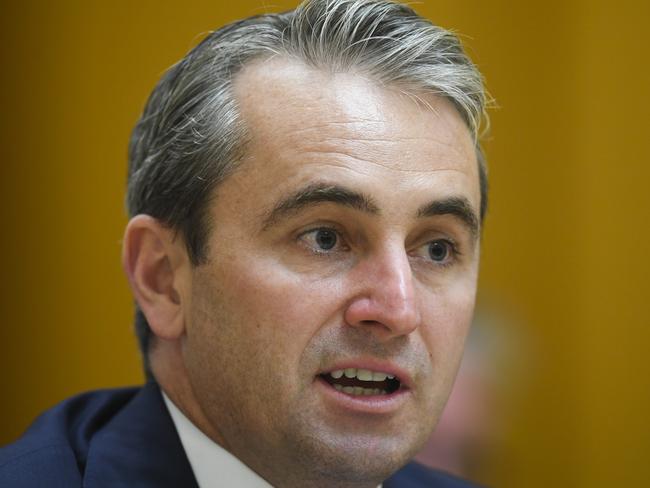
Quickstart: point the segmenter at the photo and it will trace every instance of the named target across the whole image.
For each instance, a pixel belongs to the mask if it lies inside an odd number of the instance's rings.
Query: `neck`
[[[191,384],[183,358],[180,345],[175,341],[168,341],[157,338],[155,343],[150,351],[150,363],[153,374],[158,384],[168,397],[185,416],[199,429],[207,436],[225,449],[230,451],[229,447],[216,427],[209,422],[197,399]]]

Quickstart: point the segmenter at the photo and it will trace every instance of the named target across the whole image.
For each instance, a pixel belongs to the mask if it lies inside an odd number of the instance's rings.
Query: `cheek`
[[[473,292],[457,293],[451,293],[452,289],[448,289],[449,293],[430,297],[421,329],[419,333],[429,356],[429,364],[428,375],[422,380],[429,385],[425,390],[429,393],[425,396],[429,405],[428,410],[436,413],[435,418],[439,418],[451,390],[463,353],[465,340],[473,314],[474,296]]]
[[[281,362],[296,361],[311,340],[323,326],[331,322],[336,315],[340,301],[340,287],[334,279],[328,280],[318,279],[311,275],[295,273],[275,261],[262,259],[243,267],[241,263],[233,262],[223,269],[223,274],[219,279],[231,284],[225,291],[224,300],[230,304],[240,326],[245,329],[252,348],[258,346],[264,348],[265,354],[276,350]]]
[[[428,297],[425,310],[421,334],[429,350],[434,368],[450,366],[455,367],[463,353],[464,342],[468,332],[473,316],[475,297],[475,287],[473,282],[457,283]]]

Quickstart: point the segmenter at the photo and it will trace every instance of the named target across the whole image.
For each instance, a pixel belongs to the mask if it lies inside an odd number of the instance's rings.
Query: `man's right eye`
[[[305,244],[316,252],[324,252],[331,251],[340,246],[339,241],[340,240],[338,232],[331,228],[318,228],[307,231],[300,236],[300,238]]]

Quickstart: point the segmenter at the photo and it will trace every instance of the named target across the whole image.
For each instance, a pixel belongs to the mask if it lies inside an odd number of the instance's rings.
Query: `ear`
[[[153,217],[146,215],[137,215],[131,219],[127,225],[123,241],[122,264],[137,303],[146,317],[152,331],[159,339],[176,340],[183,335],[185,327],[183,311],[183,301],[184,291],[189,288],[190,264],[182,239],[177,238],[175,232]]]

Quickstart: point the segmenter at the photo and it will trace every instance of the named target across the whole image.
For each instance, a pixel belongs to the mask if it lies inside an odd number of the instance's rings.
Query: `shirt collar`
[[[209,438],[190,421],[173,403],[163,391],[163,397],[184,449],[200,488],[216,488],[226,486],[235,486],[243,488],[272,488],[272,486],[237,458]]]

